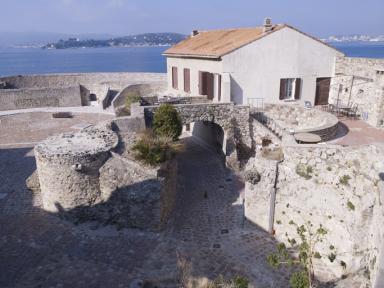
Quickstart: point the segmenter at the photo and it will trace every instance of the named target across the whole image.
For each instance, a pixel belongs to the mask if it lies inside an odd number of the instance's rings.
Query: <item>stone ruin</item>
[[[51,137],[36,146],[35,151],[40,190],[44,209],[61,217],[76,223],[94,221],[106,225],[115,225],[119,228],[135,227],[144,229],[157,230],[166,222],[173,209],[176,180],[177,165],[173,163],[167,163],[160,167],[152,168],[141,165],[116,153],[120,135],[112,131],[111,124],[107,123],[96,127],[90,127],[74,133],[66,133]]]

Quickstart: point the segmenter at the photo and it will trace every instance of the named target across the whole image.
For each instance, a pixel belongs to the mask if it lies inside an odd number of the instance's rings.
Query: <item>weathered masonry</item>
[[[223,153],[228,157],[233,157],[236,155],[237,160],[248,159],[253,152],[253,146],[251,134],[252,128],[251,130],[252,122],[249,116],[249,106],[234,105],[233,103],[212,103],[210,104],[197,104],[175,105],[174,106],[180,115],[183,125],[204,121],[218,124],[224,131]],[[147,126],[151,126],[153,114],[159,106],[149,106],[144,108],[145,115]]]
[[[62,107],[97,106],[104,109],[111,105],[115,107],[121,97],[127,92],[125,88],[132,86],[151,86],[145,90],[150,91],[155,89],[161,91],[165,89],[166,83],[166,75],[161,73],[81,73],[77,74],[57,74],[12,76],[0,78],[0,111],[45,107]],[[113,100],[117,100],[116,104],[112,104]]]
[[[357,58],[343,57],[337,57],[335,67],[335,74],[331,82],[331,87],[329,103],[334,104],[340,103],[357,108],[362,119],[367,121],[371,125],[375,127],[384,127],[384,59]]]

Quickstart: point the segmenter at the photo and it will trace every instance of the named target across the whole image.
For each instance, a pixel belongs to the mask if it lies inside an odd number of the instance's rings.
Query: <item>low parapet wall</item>
[[[74,74],[58,74],[26,75],[12,76],[0,78],[0,82],[4,82],[13,88],[34,88],[57,87],[64,87],[78,85],[85,85],[83,86],[98,84],[105,84],[112,89],[116,89],[120,90],[124,88],[129,84],[138,83],[158,81],[166,81],[166,74],[162,73],[78,73]]]
[[[61,107],[89,105],[91,100],[90,96],[95,97],[100,107],[104,109],[111,104],[115,95],[128,86],[137,86],[149,87],[150,93],[154,93],[158,90],[166,90],[166,74],[156,73],[81,73],[79,74],[55,74],[37,75],[13,76],[0,78],[0,83],[4,83],[0,88],[0,110],[8,110],[37,107],[47,107],[54,106]],[[124,93],[115,98],[116,103],[124,103],[125,100]],[[75,87],[81,91],[74,91]]]
[[[337,117],[327,112],[312,108],[311,110],[297,105],[267,104],[265,104],[265,109],[261,111],[257,110],[251,111],[251,113],[260,116],[269,118],[276,123],[281,130],[281,135],[283,131],[297,133],[312,133],[320,136],[322,141],[327,141],[333,138],[336,133],[339,121]]]
[[[52,88],[45,88],[23,89],[10,89],[0,90],[0,111],[42,107],[67,107],[82,106],[82,97],[80,86],[72,86],[74,87]]]

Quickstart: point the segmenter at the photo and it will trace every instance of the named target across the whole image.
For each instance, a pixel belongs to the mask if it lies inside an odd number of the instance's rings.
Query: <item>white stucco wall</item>
[[[167,62],[169,91],[175,95],[184,94],[183,69],[188,67],[191,71],[190,75],[191,95],[199,95],[199,89],[198,84],[199,80],[198,71],[204,71],[215,73],[220,73],[223,77],[230,76],[230,85],[222,80],[222,102],[228,101],[229,95],[225,94],[230,93],[230,100],[238,104],[248,104],[247,98],[264,98],[266,103],[275,103],[284,102],[279,100],[280,78],[302,78],[301,101],[311,101],[314,105],[316,89],[316,78],[333,76],[336,55],[343,54],[293,29],[287,27],[236,50],[227,55],[223,56],[221,61],[213,60],[178,58],[168,57]],[[172,66],[178,67],[178,90],[172,89]],[[216,94],[214,101],[217,101]],[[230,87],[230,92],[226,90]]]
[[[231,97],[237,103],[246,104],[248,98],[265,98],[266,102],[273,103],[282,102],[279,100],[280,78],[302,78],[301,97],[301,101],[309,100],[314,104],[316,88],[316,78],[321,77],[330,77],[333,75],[335,59],[336,55],[341,55],[343,54],[288,27],[286,27],[237,50],[229,54],[222,57],[223,65],[223,72],[230,72],[232,79]]]
[[[177,58],[167,57],[167,66],[168,88],[169,92],[175,95],[183,95],[187,94],[193,96],[199,95],[199,71],[222,74],[222,61],[212,60],[197,59]],[[184,77],[183,73],[184,68],[190,69],[190,93],[184,92]],[[178,67],[178,90],[172,88],[172,67]],[[214,102],[218,100],[215,94]]]

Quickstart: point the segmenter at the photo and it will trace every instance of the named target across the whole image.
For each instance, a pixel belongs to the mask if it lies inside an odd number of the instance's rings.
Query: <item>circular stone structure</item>
[[[110,150],[117,146],[118,140],[118,136],[111,130],[106,127],[89,127],[78,132],[70,133],[66,133],[51,137],[42,142],[35,147],[35,154],[44,210],[52,212],[58,212],[84,206],[90,206],[100,201],[99,170],[110,156]]]
[[[294,131],[295,134],[302,133],[311,133],[320,136],[321,141],[327,141],[333,138],[336,133],[339,121],[337,117],[327,112],[315,108],[307,109],[299,105],[279,104],[265,104],[264,109],[264,113],[267,117],[271,118],[282,128],[287,131]]]

